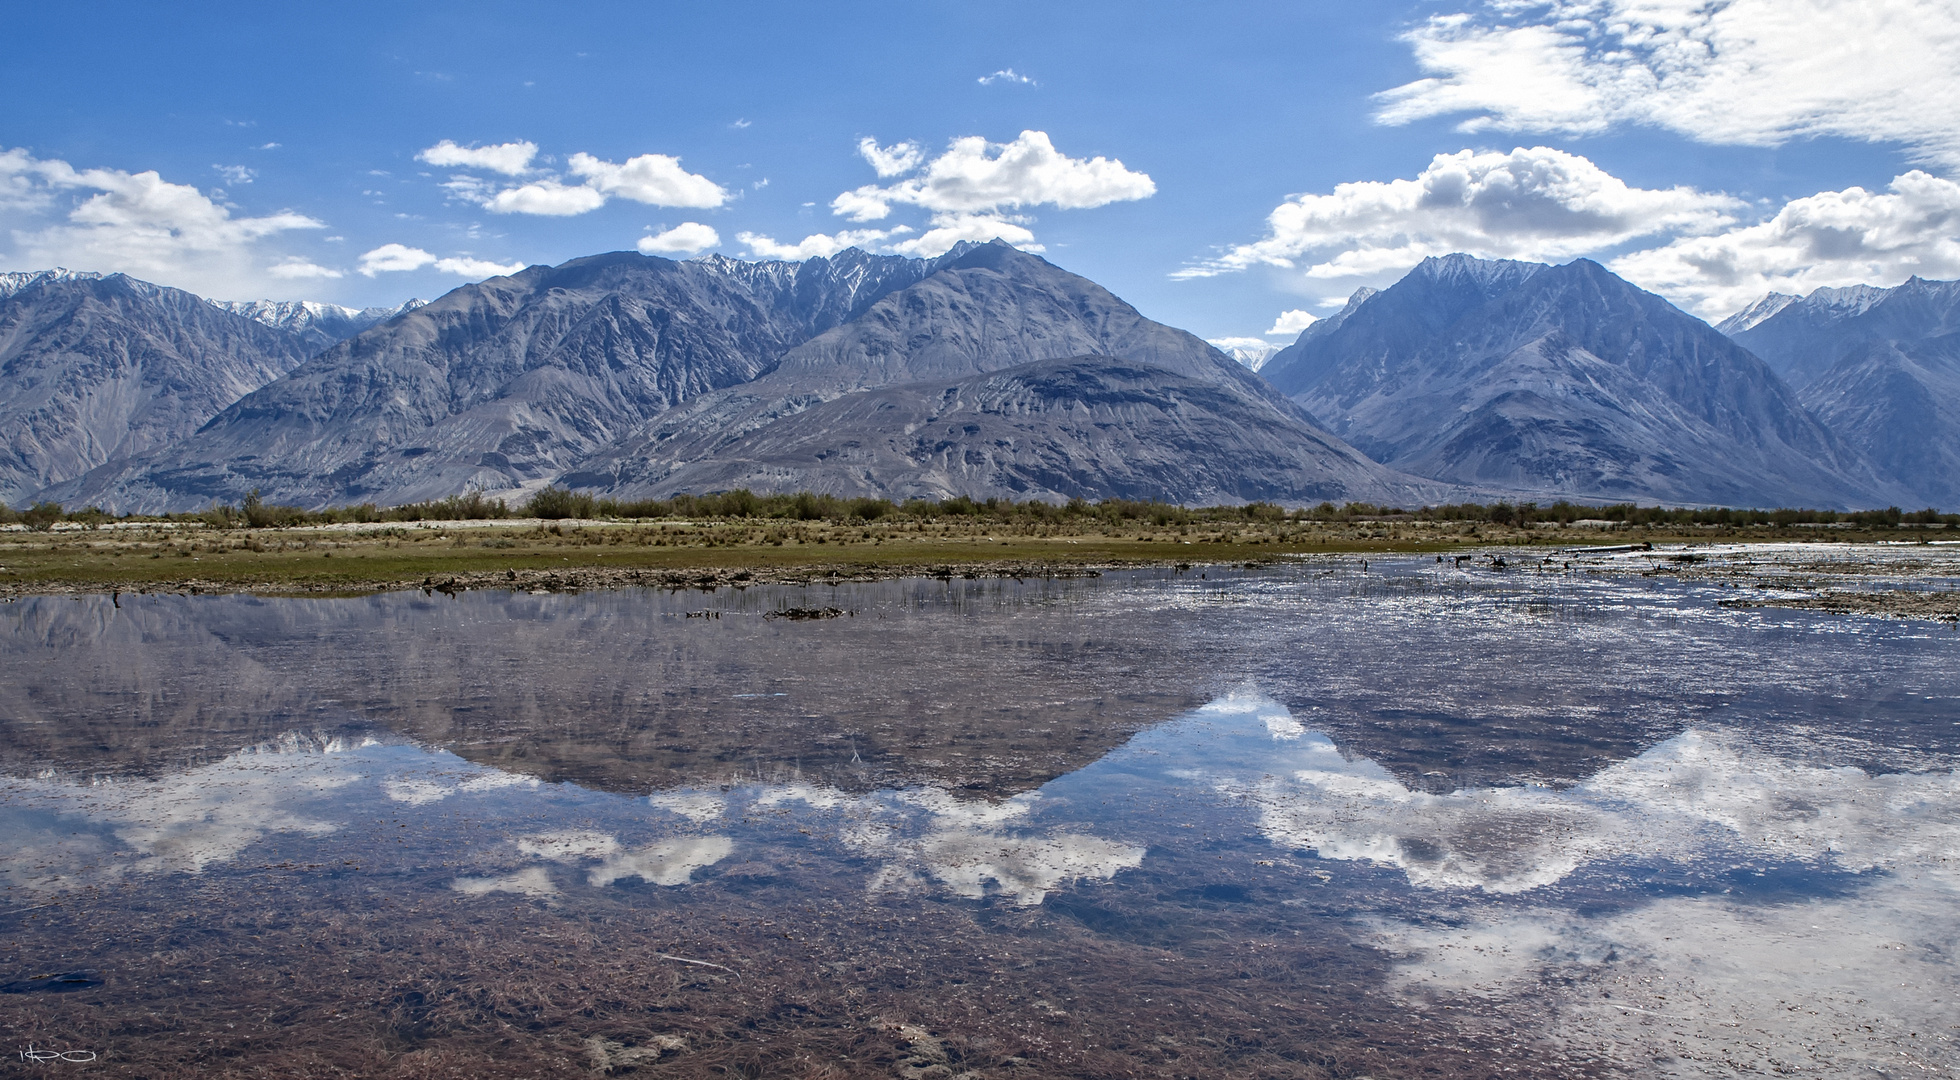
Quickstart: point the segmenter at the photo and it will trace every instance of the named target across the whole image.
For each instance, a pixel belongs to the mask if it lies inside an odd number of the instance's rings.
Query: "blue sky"
[[[1386,285],[1424,255],[1453,250],[1552,261],[1588,256],[1712,319],[1765,292],[1960,274],[1960,11],[1941,0],[1560,0],[1442,3],[389,4],[9,5],[0,140],[0,269],[115,269],[222,298],[308,298],[363,306],[434,294],[504,268],[620,249],[755,255],[824,252],[853,239],[874,249],[925,255],[961,236],[1003,235],[1107,286],[1151,316],[1213,338],[1262,336],[1288,311],[1322,314],[1358,285]]]

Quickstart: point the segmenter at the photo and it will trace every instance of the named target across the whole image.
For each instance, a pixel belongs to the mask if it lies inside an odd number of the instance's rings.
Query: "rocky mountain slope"
[[[1415,505],[1445,497],[1445,488],[1393,474],[1300,417],[1232,382],[1194,377],[1111,357],[1089,356],[1036,362],[956,379],[928,379],[850,393],[790,413],[724,443],[705,433],[661,449],[657,458],[615,462],[612,470],[569,473],[565,482],[631,498],[741,488],[764,491],[816,490],[835,494],[937,499],[957,495],[1059,501],[1113,497],[1201,505],[1267,500],[1292,503],[1357,499]]]
[[[1378,461],[1418,476],[1529,496],[1741,505],[1864,506],[1891,502],[1901,494],[1864,455],[1829,433],[1764,362],[1703,323],[1585,259],[1559,267],[1455,256],[1427,260],[1390,289],[1351,305],[1336,327],[1316,325],[1266,366],[1265,375],[1333,431]]]
[[[563,482],[621,498],[732,488],[871,493],[1153,498],[1180,501],[1365,499],[1409,502],[1444,491],[1385,470],[1328,435],[1250,372],[1191,334],[1152,322],[1098,285],[1001,242],[959,248],[938,261],[931,276],[882,298],[854,320],[789,351],[773,371],[748,383],[703,395],[566,473]]]
[[[1952,510],[1960,507],[1960,334],[1949,334],[1917,341],[1872,343],[1849,355],[1804,389],[1802,398],[1815,414],[1846,442],[1870,456],[1885,474],[1910,492],[1910,504]]]
[[[1740,326],[1745,315],[1778,302],[1774,293],[1721,324],[1731,328],[1723,332],[1768,362],[1791,385],[1802,390],[1850,353],[1877,342],[1918,340],[1960,330],[1960,282],[1937,282],[1914,278],[1892,290],[1865,285],[1818,289],[1800,300],[1792,298],[1752,325]]]
[[[1817,290],[1801,300],[1792,298],[1758,323],[1731,331],[1731,336],[1763,357],[1800,388],[1800,398],[1836,435],[1874,460],[1887,477],[1907,489],[1914,504],[1960,508],[1960,378],[1960,283],[1912,279],[1892,289],[1864,286]]]
[[[60,271],[0,275],[0,453],[0,501],[17,505],[49,486],[74,479],[95,468],[144,454],[189,436],[226,406],[298,365],[312,352],[304,338],[218,308],[195,295],[120,276]]]
[[[395,503],[451,494],[474,486],[495,491],[549,478],[643,422],[704,392],[748,380],[771,368],[788,349],[852,317],[886,291],[911,283],[930,270],[922,261],[852,252],[796,264],[711,259],[677,262],[628,252],[597,256],[465,286],[322,353],[286,377],[233,403],[196,434],[138,462],[106,469],[48,491],[47,497],[134,510],[177,509],[239,499],[256,488],[269,500],[312,506],[367,501]]]

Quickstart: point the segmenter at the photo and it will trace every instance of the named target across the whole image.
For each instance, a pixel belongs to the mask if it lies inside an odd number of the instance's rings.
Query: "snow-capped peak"
[[[1839,318],[1847,318],[1862,314],[1890,294],[1893,290],[1882,287],[1862,284],[1837,288],[1822,287],[1815,290],[1805,298],[1807,304],[1824,310]]]
[[[74,271],[65,268],[57,267],[49,270],[0,273],[0,298],[9,297],[31,286],[44,282],[55,282],[79,280],[100,280],[104,275],[96,272]]]
[[[1251,370],[1257,371],[1280,350],[1281,346],[1275,345],[1257,337],[1225,337],[1217,339],[1208,339],[1207,343],[1218,349],[1227,356]]]
[[[1802,300],[1799,296],[1771,292],[1718,323],[1714,329],[1725,335],[1733,335],[1753,328],[1789,306]]]
[[[272,300],[238,301],[208,300],[213,306],[274,328],[294,332],[318,329],[334,337],[350,336],[395,316],[425,305],[428,301],[412,299],[396,307],[380,306],[359,309],[338,305],[307,301],[276,301]]]

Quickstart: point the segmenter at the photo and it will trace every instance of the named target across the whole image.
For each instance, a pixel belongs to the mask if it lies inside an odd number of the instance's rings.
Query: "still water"
[[[1070,580],[924,580],[695,592],[394,594],[360,599],[144,596],[28,599],[0,608],[0,1025],[28,1068],[127,1075],[1243,1076],[1948,1075],[1960,1068],[1960,635],[1948,624],[1737,607],[1721,581],[1645,575],[1629,555],[1574,568],[1333,559],[1236,570],[1149,571]],[[1950,588],[1957,567],[1913,565],[1899,580]]]

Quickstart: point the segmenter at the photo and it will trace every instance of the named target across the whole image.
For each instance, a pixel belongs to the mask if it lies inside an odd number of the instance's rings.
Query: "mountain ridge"
[[[1339,327],[1301,340],[1266,367],[1272,381],[1338,435],[1382,463],[1440,481],[1540,496],[1704,504],[1849,506],[1899,495],[1867,458],[1835,439],[1763,361],[1695,318],[1583,258],[1559,267],[1458,255],[1426,260],[1392,287],[1356,306]]]
[[[188,440],[131,468],[100,471],[50,491],[50,497],[153,510],[240,500],[247,492],[308,506],[361,501],[413,501],[477,487],[498,491],[549,478],[633,425],[709,389],[749,380],[772,366],[790,346],[849,317],[885,289],[921,272],[912,259],[864,255],[738,270],[712,260],[676,261],[617,251],[466,285],[321,353],[276,383],[239,399]]]
[[[299,337],[226,311],[193,294],[120,275],[56,270],[8,276],[0,299],[0,430],[8,433],[0,448],[0,499],[12,504],[101,467],[160,449],[190,435],[238,398],[302,364],[310,350]]]
[[[753,380],[704,395],[590,457],[560,478],[572,485],[617,497],[640,497],[739,482],[720,462],[745,461],[739,483],[765,491],[812,485],[815,490],[861,492],[882,482],[901,490],[932,490],[930,453],[908,441],[933,413],[915,394],[928,387],[949,401],[992,400],[994,411],[1022,417],[971,425],[980,461],[972,483],[992,493],[1040,490],[1076,497],[1090,489],[1087,475],[1117,476],[1089,462],[1089,445],[1124,453],[1145,445],[1144,427],[1172,434],[1195,452],[1208,438],[1216,454],[1249,451],[1256,439],[1223,435],[1226,414],[1287,442],[1301,471],[1293,487],[1266,483],[1259,498],[1318,499],[1335,489],[1361,500],[1447,488],[1397,476],[1341,444],[1258,377],[1196,336],[1150,321],[1097,284],[1003,243],[950,252],[927,278],[879,299],[858,318],[792,349],[773,370]],[[1228,455],[1177,473],[1179,492],[1239,490]],[[1066,359],[1071,378],[1028,369],[1017,387],[987,386],[987,375]],[[1134,393],[1139,369],[1160,371],[1168,397],[1145,406]],[[1071,401],[1089,412],[1106,405],[1101,436],[1087,436],[1066,416]],[[1092,361],[1113,368],[1098,386],[1072,397],[1065,383],[1089,387],[1081,368]],[[1077,479],[1031,482],[1027,476],[1060,460],[1069,461]],[[1051,425],[1045,450],[1027,449],[1043,441],[1030,417],[1039,414]],[[845,416],[858,425],[822,434],[823,418]],[[882,410],[848,400],[865,393],[881,394]],[[1111,404],[1121,399],[1138,406],[1128,414]],[[1199,385],[1222,388],[1216,396],[1198,393]]]
[[[1891,289],[1866,285],[1818,290],[1732,336],[1788,375],[1799,388],[1800,399],[1831,430],[1874,461],[1885,475],[1906,489],[1914,502],[1945,507],[1960,506],[1960,456],[1949,448],[1960,445],[1960,373],[1954,342],[1960,341],[1960,284],[1913,277]]]

